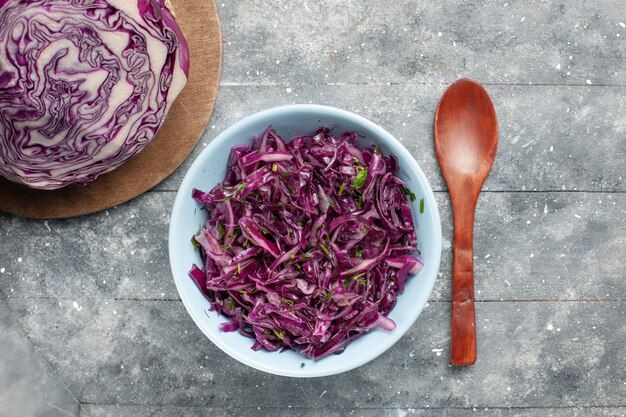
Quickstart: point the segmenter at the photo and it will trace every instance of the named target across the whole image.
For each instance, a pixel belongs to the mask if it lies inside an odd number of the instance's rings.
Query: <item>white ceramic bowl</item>
[[[197,325],[212,342],[235,359],[257,369],[274,374],[295,377],[315,377],[332,375],[347,371],[369,362],[384,352],[400,339],[416,320],[431,294],[439,267],[441,250],[441,230],[440,217],[434,196],[426,177],[415,160],[399,141],[379,126],[364,118],[344,110],[318,105],[290,105],[259,112],[240,121],[217,136],[199,155],[187,173],[179,189],[172,212],[169,236],[169,252],[172,271],[178,291],[187,310]],[[417,197],[412,207],[419,247],[425,267],[418,275],[410,278],[395,307],[389,315],[398,325],[392,332],[377,329],[355,340],[342,354],[326,357],[316,362],[308,359],[291,350],[283,353],[251,350],[253,340],[234,332],[221,332],[217,326],[228,319],[209,311],[210,305],[187,274],[193,262],[201,266],[201,261],[190,240],[204,220],[207,213],[191,197],[193,187],[208,191],[224,178],[229,154],[232,146],[251,142],[252,136],[261,134],[269,124],[286,140],[296,136],[314,133],[321,126],[334,128],[334,132],[355,131],[364,137],[359,140],[362,147],[379,144],[384,154],[392,153],[397,157],[400,169],[397,175],[404,180]],[[424,199],[424,212],[420,213],[420,199]]]

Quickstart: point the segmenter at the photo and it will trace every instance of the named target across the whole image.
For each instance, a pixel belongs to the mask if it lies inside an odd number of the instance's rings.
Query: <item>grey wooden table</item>
[[[440,275],[428,306],[406,336],[385,354],[361,368],[332,378],[300,380],[272,376],[248,368],[225,355],[198,331],[183,307],[170,276],[167,253],[167,230],[172,202],[189,161],[163,184],[133,201],[102,213],[71,220],[31,221],[0,214],[0,416],[8,416],[330,416],[622,416],[626,414],[626,48],[626,4],[623,0],[499,1],[457,0],[421,1],[342,0],[306,1],[222,1],[218,2],[225,42],[223,76],[215,112],[194,156],[224,128],[255,111],[287,103],[323,103],[347,109],[371,118],[399,138],[419,162],[435,189],[443,221],[444,249]],[[449,367],[450,262],[452,221],[448,196],[436,162],[432,136],[434,109],[446,85],[460,77],[472,77],[487,85],[501,120],[498,156],[478,205],[475,255],[479,360],[474,367],[463,369]]]

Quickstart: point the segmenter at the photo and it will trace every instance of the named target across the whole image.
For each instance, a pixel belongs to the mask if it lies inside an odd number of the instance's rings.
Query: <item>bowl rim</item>
[[[414,324],[426,306],[435,284],[441,261],[442,243],[441,221],[437,203],[430,184],[421,168],[413,156],[400,141],[380,126],[366,118],[349,111],[329,106],[314,104],[292,104],[273,107],[252,114],[239,120],[220,133],[201,151],[185,174],[177,192],[171,213],[168,234],[168,251],[171,270],[177,290],[187,312],[192,318],[196,325],[208,339],[224,352],[238,361],[258,370],[281,376],[301,378],[321,377],[335,375],[354,369],[367,363],[378,357],[399,341]],[[215,149],[225,145],[232,134],[243,126],[272,117],[280,117],[293,111],[301,113],[331,114],[367,128],[385,142],[392,143],[406,155],[408,162],[408,169],[415,172],[421,185],[427,207],[432,214],[433,234],[430,238],[434,249],[433,259],[435,266],[432,278],[428,278],[431,283],[425,302],[408,317],[410,324],[403,330],[398,329],[394,330],[394,336],[361,357],[331,369],[289,370],[274,366],[270,363],[254,360],[231,349],[229,345],[213,335],[204,321],[207,318],[194,310],[181,287],[182,283],[175,255],[177,245],[173,238],[176,223],[175,219],[180,217],[186,199],[191,198],[190,194],[182,192],[188,189],[192,181],[204,167],[204,161]]]

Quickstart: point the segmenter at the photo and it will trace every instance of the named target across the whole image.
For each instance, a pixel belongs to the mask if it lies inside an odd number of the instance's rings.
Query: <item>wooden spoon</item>
[[[495,109],[488,94],[480,84],[468,79],[461,79],[450,86],[444,94],[439,104],[435,119],[435,143],[438,160],[448,187],[453,208],[454,222],[454,246],[453,269],[451,361],[453,365],[473,365],[476,361],[476,334],[474,296],[473,251],[473,228],[475,208],[479,194],[495,158],[498,140],[498,129]]]

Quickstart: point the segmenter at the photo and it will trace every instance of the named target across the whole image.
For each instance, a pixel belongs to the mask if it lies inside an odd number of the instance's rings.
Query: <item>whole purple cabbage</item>
[[[384,156],[378,146],[361,150],[357,147],[358,134],[349,132],[335,138],[329,129],[322,128],[313,136],[296,137],[287,144],[269,128],[251,144],[232,147],[225,179],[209,192],[193,190],[193,197],[207,209],[208,216],[202,228],[191,240],[200,250],[204,267],[193,265],[190,275],[217,311],[229,317],[231,321],[220,326],[223,331],[235,331],[257,340],[251,348],[272,350],[292,348],[313,359],[340,352],[355,338],[377,327],[392,331],[396,324],[386,316],[392,309],[409,275],[417,273],[424,265],[410,254],[416,252],[416,236],[407,197],[413,195],[394,174],[398,167],[395,156]]]
[[[162,125],[173,102],[186,84],[189,71],[189,52],[186,40],[171,13],[161,0],[0,0],[0,175],[33,188],[54,189],[73,183],[85,183],[104,173],[114,169],[146,147]]]

